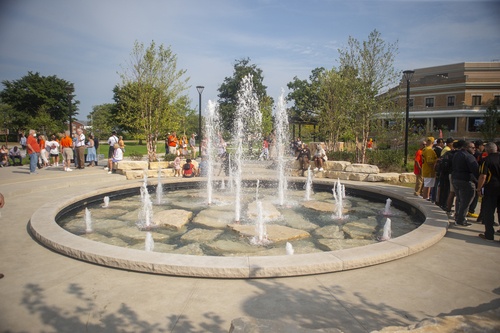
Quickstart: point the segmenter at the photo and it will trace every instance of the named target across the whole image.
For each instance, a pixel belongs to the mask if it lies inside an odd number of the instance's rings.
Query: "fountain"
[[[285,172],[285,168],[286,164],[285,157],[288,141],[288,117],[284,95],[284,91],[283,88],[277,104],[275,115],[275,127],[276,133],[275,137],[276,143],[275,143],[277,158],[278,186],[278,199],[281,206],[285,204],[287,186],[287,182]]]
[[[386,241],[391,239],[392,230],[391,229],[391,219],[389,218],[387,218],[383,228],[383,235],[378,239],[381,241]]]
[[[145,246],[145,251],[150,252],[152,252],[154,249],[154,241],[152,233],[148,231],[147,233],[146,231]]]
[[[331,217],[335,220],[342,220],[347,219],[350,217],[347,215],[343,215],[344,206],[343,201],[345,197],[345,186],[340,183],[340,179],[338,179],[334,186],[332,190],[335,201],[335,212],[333,216]]]
[[[311,200],[312,184],[312,179],[313,173],[309,165],[307,172],[307,179],[305,185],[305,200],[307,201]]]
[[[218,103],[209,100],[207,105],[204,132],[207,139],[207,183],[207,201],[208,205],[211,205],[213,200],[213,187],[214,165],[216,160],[217,148],[215,144],[216,141],[220,132],[219,128],[219,124]]]
[[[361,196],[370,192],[368,188],[358,189],[349,193],[349,202],[343,202],[346,193],[345,185],[325,179],[316,184],[310,183],[309,201],[304,200],[303,181],[288,182],[285,176],[285,144],[287,136],[286,130],[280,131],[276,122],[277,131],[278,177],[269,175],[262,181],[255,179],[243,179],[242,172],[244,163],[243,142],[247,136],[244,130],[250,130],[260,114],[249,76],[244,79],[240,89],[233,141],[234,159],[230,164],[228,185],[231,190],[226,192],[223,179],[220,192],[216,193],[217,203],[213,203],[213,196],[217,190],[206,182],[182,183],[182,189],[176,189],[176,183],[166,184],[168,193],[177,199],[153,208],[146,176],[140,188],[131,184],[125,191],[128,195],[118,194],[125,189],[104,189],[89,200],[85,198],[45,209],[67,227],[76,229],[68,231],[81,235],[67,244],[65,239],[53,241],[61,228],[55,223],[47,228],[41,227],[48,218],[42,214],[32,216],[31,227],[34,235],[43,243],[51,247],[59,242],[58,251],[85,260],[107,264],[111,266],[160,274],[169,274],[189,276],[242,277],[290,276],[342,270],[362,267],[355,255],[352,259],[346,251],[336,255],[337,250],[362,246],[367,250],[355,250],[366,256],[366,266],[409,255],[413,244],[404,247],[396,254],[387,257],[384,243],[377,243],[377,235],[380,229],[376,216],[380,216],[383,205],[369,201]],[[125,238],[119,239],[106,228],[104,238],[95,232],[87,235],[79,231],[80,225],[72,226],[72,221],[79,220],[69,214],[79,205],[89,206],[104,196],[115,195],[121,198],[114,199],[113,210],[100,210],[110,215],[100,217],[95,229],[110,225],[117,225],[119,234],[126,233]],[[403,218],[404,213],[396,214],[394,235],[387,235],[398,237],[414,230],[422,221],[420,212],[406,202],[404,206],[413,213]],[[159,225],[153,222],[153,212],[185,210],[189,208],[193,216],[186,225],[178,226],[163,224],[170,222],[157,217]],[[284,109],[284,99],[282,94],[274,117],[286,120],[286,116],[278,116]],[[245,215],[250,202],[255,203],[257,216],[251,217]],[[90,238],[101,243],[92,242],[92,256],[83,249]],[[196,235],[209,240],[198,246],[190,240]],[[391,195],[390,190],[379,189],[371,198],[376,198],[380,195]],[[195,189],[207,185],[207,192],[195,194]],[[208,105],[207,118],[211,117],[211,109],[216,110],[216,104]],[[139,216],[139,222],[126,221],[125,217]],[[119,252],[114,244],[129,241]],[[329,191],[332,183],[336,205],[332,206],[332,196]],[[291,236],[280,238],[283,230],[292,231]],[[366,222],[369,227],[357,228],[358,221]],[[283,256],[277,259],[265,260],[261,256]],[[417,252],[437,241],[433,240],[418,248]],[[140,194],[140,207],[135,209],[135,202],[139,202],[134,196]],[[124,231],[124,225],[135,227],[135,231]],[[393,245],[389,250],[399,247],[399,243],[385,242]],[[334,220],[343,220],[342,224],[333,223],[331,212]],[[344,215],[344,209],[349,209],[350,216]],[[148,230],[146,235],[136,230]],[[287,256],[283,257],[284,242]],[[383,259],[375,257],[383,252]],[[155,250],[154,256],[150,253],[154,246]],[[277,211],[276,215],[272,217],[272,210]],[[310,196],[314,188],[314,200]],[[359,234],[366,229],[368,234]],[[115,258],[107,261],[101,258]],[[283,155],[280,147],[283,142]],[[246,227],[249,232],[241,231]]]
[[[91,233],[93,231],[92,226],[92,222],[91,213],[89,209],[87,208],[85,208],[85,222],[86,228],[85,232],[87,233]]]
[[[163,187],[161,177],[162,173],[162,169],[161,168],[160,163],[158,163],[158,181],[156,189],[156,203],[157,205],[161,205],[163,201]]]
[[[391,216],[392,214],[390,207],[391,207],[392,200],[389,198],[387,198],[385,207],[383,213],[384,216]]]
[[[109,206],[109,202],[110,200],[109,196],[105,196],[103,199],[103,204],[102,208],[108,208]]]

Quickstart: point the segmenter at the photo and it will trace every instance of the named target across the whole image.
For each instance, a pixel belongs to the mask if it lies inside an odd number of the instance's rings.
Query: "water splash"
[[[285,158],[288,141],[288,117],[283,88],[277,104],[275,115],[275,127],[276,131],[275,140],[276,141],[275,146],[277,157],[278,186],[278,198],[280,206],[284,206],[286,198],[287,184],[286,173],[285,175],[286,163]]]
[[[379,237],[379,241],[386,241],[391,239],[392,230],[391,229],[391,219],[389,218],[387,218],[383,228],[383,233],[381,237]]]
[[[207,139],[207,156],[205,157],[207,160],[207,201],[208,205],[211,205],[213,200],[213,187],[214,164],[216,160],[217,151],[217,147],[216,143],[220,132],[219,125],[219,114],[218,110],[219,106],[218,103],[209,100],[206,108],[205,129],[204,127],[205,136]]]
[[[383,213],[384,216],[391,216],[392,214],[391,210],[391,206],[392,200],[389,198],[387,198],[385,207]]]
[[[343,211],[344,207],[343,200],[345,197],[345,186],[341,184],[339,178],[336,184],[335,182],[334,188],[333,186],[332,190],[335,201],[335,211],[332,217],[335,220],[343,220],[348,218],[350,216],[346,215],[343,215]]]
[[[87,208],[85,208],[85,217],[86,233],[91,233],[93,232],[92,223],[91,213],[89,209]]]
[[[108,208],[109,206],[110,199],[109,196],[105,196],[103,199],[103,204],[102,208]]]
[[[146,234],[145,243],[145,251],[152,252],[154,249],[154,240],[151,232],[147,232]]]
[[[260,200],[256,202],[257,208],[257,218],[255,226],[256,236],[255,235],[251,241],[251,244],[256,245],[267,245],[271,243],[268,239],[267,236],[266,224],[265,222],[262,203]]]
[[[144,174],[143,186],[142,184],[140,191],[141,195],[141,201],[142,205],[138,215],[139,220],[136,225],[139,229],[143,230],[147,230],[157,227],[153,222],[153,207],[150,195],[147,186],[148,176],[146,171]]]
[[[312,193],[312,179],[313,173],[310,166],[309,165],[307,172],[307,178],[305,186],[305,200],[308,201],[309,201]]]
[[[163,201],[163,188],[161,176],[162,176],[162,170],[160,165],[159,163],[158,170],[158,181],[156,189],[156,203],[157,205],[161,205]]]
[[[286,242],[286,254],[288,255],[292,255],[294,254],[294,250],[292,244],[288,242]]]

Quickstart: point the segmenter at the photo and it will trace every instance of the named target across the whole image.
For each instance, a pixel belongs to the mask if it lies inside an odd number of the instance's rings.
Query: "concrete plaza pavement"
[[[471,228],[451,227],[441,241],[428,249],[408,257],[379,265],[348,271],[310,276],[246,280],[242,279],[223,279],[189,278],[148,274],[109,268],[77,260],[58,254],[36,242],[30,235],[28,226],[31,215],[42,205],[66,198],[71,195],[117,185],[127,181],[124,176],[106,173],[101,166],[63,173],[62,168],[41,169],[38,174],[29,175],[28,166],[0,168],[0,192],[5,196],[6,204],[0,211],[0,270],[5,276],[0,282],[0,332],[228,332],[233,318],[244,317],[266,320],[274,320],[308,329],[337,328],[345,332],[368,332],[390,326],[405,326],[429,317],[478,313],[500,307],[500,243],[484,241],[477,236],[484,228],[475,222]]]

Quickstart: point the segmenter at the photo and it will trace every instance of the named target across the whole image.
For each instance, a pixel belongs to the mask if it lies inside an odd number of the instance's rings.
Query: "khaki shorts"
[[[424,177],[424,187],[434,187],[435,183],[435,178],[431,177],[427,178],[428,177]]]
[[[64,148],[63,151],[63,156],[64,160],[68,161],[72,159],[73,159],[73,149],[71,148]]]

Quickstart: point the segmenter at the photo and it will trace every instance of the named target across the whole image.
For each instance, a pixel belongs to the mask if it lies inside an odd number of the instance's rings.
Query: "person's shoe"
[[[313,171],[318,171],[318,168],[314,168]]]
[[[319,169],[320,173],[321,172],[325,170],[322,168]]]
[[[66,171],[69,172],[73,171],[73,169],[69,168],[67,168]]]
[[[466,222],[462,223],[464,224],[455,222],[455,226],[458,226],[469,227],[473,224]]]
[[[111,174],[112,172],[113,171],[108,171],[108,174]]]
[[[106,171],[110,169],[107,167],[105,167],[104,170],[106,170]]]
[[[478,214],[468,212],[467,215],[467,217],[476,218],[480,217],[479,216]]]
[[[479,234],[478,236],[482,239],[492,241],[495,239],[491,239],[487,238],[485,234]]]
[[[4,274],[0,273],[0,278],[1,280],[4,276]]]

